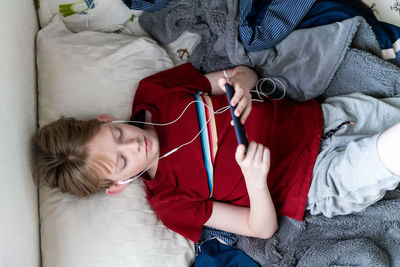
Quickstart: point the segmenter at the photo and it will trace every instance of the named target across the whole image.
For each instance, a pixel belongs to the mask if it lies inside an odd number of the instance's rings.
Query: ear
[[[101,114],[97,116],[96,119],[103,122],[111,122],[117,119],[115,119],[115,118],[106,114]]]
[[[129,184],[130,183],[124,184],[120,184],[114,183],[114,184],[110,186],[110,187],[105,190],[106,194],[110,196],[113,196],[123,191]]]

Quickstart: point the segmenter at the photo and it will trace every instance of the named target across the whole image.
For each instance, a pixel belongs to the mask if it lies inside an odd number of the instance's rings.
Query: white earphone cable
[[[205,128],[211,119],[210,117],[206,122],[205,124],[200,130],[190,141],[186,142],[166,153],[157,159],[152,162],[148,167],[137,175],[126,180],[122,181],[118,181],[117,184],[121,184],[120,185],[129,183],[137,179],[159,160],[170,155],[174,153],[184,146],[188,145],[194,141],[201,133]],[[141,123],[149,125],[160,126],[164,126],[172,124],[179,120],[190,105],[194,103],[199,103],[203,104],[207,108],[212,110],[208,105],[200,101],[193,101],[189,103],[178,117],[178,118],[173,121],[166,123],[154,123],[138,121],[128,121],[122,120],[110,122],[113,123],[125,123],[129,122],[134,123]],[[221,108],[214,112],[214,114],[219,114],[224,112],[229,109],[229,105]]]
[[[276,99],[277,100],[283,99],[286,94],[286,88],[284,84],[280,80],[276,78],[263,78],[258,81],[255,90],[250,90],[251,92],[255,92],[259,99],[252,99],[252,101],[263,102],[262,96],[267,97],[275,92],[276,88],[276,84],[275,81],[279,83],[283,89],[283,93],[281,97]],[[170,155],[174,153],[184,146],[188,145],[194,141],[201,133],[205,128],[211,119],[210,117],[205,124],[195,136],[188,142],[184,143],[161,156],[155,160],[144,170],[137,175],[126,180],[116,182],[121,185],[129,183],[137,179],[159,160]],[[190,102],[176,119],[170,122],[166,123],[156,123],[140,121],[122,120],[117,120],[110,123],[142,123],[147,125],[160,126],[165,126],[170,125],[178,121],[184,114],[191,104],[195,103],[199,103],[211,110],[213,109],[203,102],[196,100]],[[261,92],[261,85],[266,81],[270,81],[274,86],[272,91],[268,93]],[[228,110],[230,106],[225,106],[212,113],[214,114],[220,114]],[[224,73],[228,81],[229,81],[225,71]]]

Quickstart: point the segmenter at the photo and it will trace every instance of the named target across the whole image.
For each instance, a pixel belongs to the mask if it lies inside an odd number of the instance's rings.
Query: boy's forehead
[[[106,123],[105,123],[100,126],[100,130],[97,132],[89,143],[89,145],[96,145],[103,144],[107,145],[107,143],[113,139],[112,130],[111,126]],[[108,140],[109,139],[111,140]]]
[[[111,127],[105,125],[102,125],[100,130],[87,145],[89,160],[96,168],[102,169],[108,174],[112,173],[116,167],[116,142],[115,142],[112,134]]]
[[[96,152],[92,153],[89,153],[89,165],[91,165],[94,170],[103,176],[107,177],[108,176],[114,173],[116,168],[116,163],[114,159],[108,154]]]

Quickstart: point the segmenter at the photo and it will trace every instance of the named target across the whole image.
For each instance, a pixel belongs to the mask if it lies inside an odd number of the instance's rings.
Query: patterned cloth
[[[321,141],[325,140],[329,138],[333,135],[343,126],[348,124],[352,125],[356,123],[350,121],[346,121],[344,122],[343,122],[336,127],[327,131],[327,132],[322,135],[321,140]]]
[[[204,226],[203,226],[201,235],[199,240],[195,245],[196,255],[200,253],[200,248],[202,244],[203,243],[215,238],[217,238],[221,241],[225,243],[227,245],[231,246],[235,245],[238,240],[238,239],[237,235],[232,233],[220,230],[212,227]]]
[[[200,134],[202,147],[204,164],[206,169],[209,188],[209,198],[211,198],[213,194],[214,182],[214,168],[213,168],[216,155],[218,149],[217,145],[218,141],[216,125],[215,121],[213,105],[210,97],[206,94],[200,92],[195,95],[196,105],[199,123],[200,129],[203,129]]]
[[[262,0],[242,0],[239,4],[239,25],[238,29],[241,41],[248,52],[261,50],[275,46],[278,43],[285,38],[288,34],[292,32],[309,10],[314,2],[314,0],[288,1],[286,0],[270,0],[266,1]]]
[[[152,11],[156,11],[162,8],[168,0],[155,0],[151,1],[141,0],[122,0],[130,9],[141,10],[152,12]]]

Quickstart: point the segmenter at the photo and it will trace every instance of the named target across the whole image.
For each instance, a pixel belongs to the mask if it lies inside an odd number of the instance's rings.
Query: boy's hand
[[[261,144],[258,144],[253,141],[252,140],[249,144],[246,154],[244,145],[238,145],[235,156],[236,160],[240,167],[246,181],[246,186],[254,186],[258,188],[263,188],[267,186],[266,180],[270,167],[270,153],[269,149]]]
[[[231,106],[236,106],[235,111],[235,116],[241,116],[241,120],[242,124],[244,124],[251,111],[252,106],[250,90],[254,88],[258,80],[258,77],[255,71],[245,66],[239,66],[227,73],[230,84],[234,89],[235,93],[231,101]],[[227,82],[225,78],[221,78],[217,81],[220,88],[225,91],[225,83]]]

